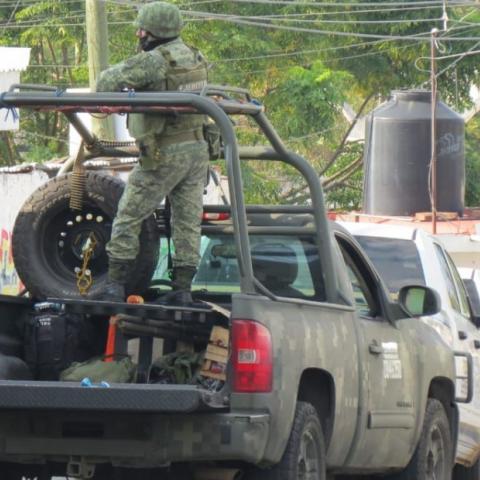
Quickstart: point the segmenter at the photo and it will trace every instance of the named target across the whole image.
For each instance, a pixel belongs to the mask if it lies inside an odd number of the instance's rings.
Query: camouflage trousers
[[[190,266],[197,267],[199,260],[203,192],[206,184],[209,157],[206,142],[193,142],[177,145],[173,148],[151,149],[146,168],[142,164],[142,158],[130,175],[125,189],[119,203],[117,214],[113,223],[111,239],[107,246],[108,257],[123,260],[135,259],[139,251],[139,237],[143,220],[149,217],[160,205],[162,200],[168,195],[171,206],[172,218],[172,238],[175,249],[174,266]]]

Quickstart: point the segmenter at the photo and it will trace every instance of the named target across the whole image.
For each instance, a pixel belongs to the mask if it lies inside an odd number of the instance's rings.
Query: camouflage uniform
[[[112,236],[107,248],[110,260],[135,260],[139,250],[139,237],[142,221],[153,213],[164,197],[168,195],[172,209],[173,231],[172,235],[175,249],[174,267],[196,267],[199,260],[199,249],[203,191],[207,176],[208,162],[208,149],[203,137],[204,116],[196,114],[190,115],[170,116],[158,114],[130,114],[128,122],[128,127],[140,150],[139,164],[131,173],[124,193],[120,201],[117,214],[113,224]],[[190,90],[206,85],[206,62],[198,51],[188,46],[178,37],[147,51],[142,52],[103,72],[97,83],[97,91],[118,91],[129,89],[141,91]],[[157,7],[156,13],[166,5],[171,9],[172,5],[161,2],[154,2],[143,7]]]

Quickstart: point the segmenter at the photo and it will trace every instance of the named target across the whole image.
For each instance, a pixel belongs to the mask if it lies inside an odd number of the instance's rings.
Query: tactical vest
[[[168,46],[160,46],[156,48],[163,56],[168,66],[166,74],[166,91],[189,91],[202,89],[207,83],[207,63],[204,58],[197,49],[185,46],[191,53],[187,59],[183,53],[175,49],[169,49]],[[205,122],[205,116],[196,114],[191,115],[179,115],[176,117],[167,117],[165,127],[162,133],[166,136],[175,135],[182,131],[201,131],[202,127]],[[193,59],[190,57],[193,53]]]
[[[187,46],[182,40],[178,39],[167,44],[158,46],[148,54],[153,56],[152,60],[159,65],[159,71],[164,70],[160,67],[166,67],[161,78],[157,79],[152,78],[150,91],[181,91],[198,90],[207,84],[207,62],[197,49]],[[139,140],[156,135],[161,135],[160,143],[169,144],[202,138],[202,129],[206,116],[197,114],[188,115],[182,114],[178,116],[157,114],[134,114],[129,116],[128,126],[131,135]],[[154,59],[158,54],[162,59]]]

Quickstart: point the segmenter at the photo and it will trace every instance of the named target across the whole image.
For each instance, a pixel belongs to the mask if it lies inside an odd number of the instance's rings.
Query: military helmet
[[[149,32],[156,37],[163,38],[170,38],[177,37],[180,33],[183,27],[183,22],[180,11],[177,6],[170,3],[159,1],[144,4],[139,11],[136,22],[136,27],[145,30]]]

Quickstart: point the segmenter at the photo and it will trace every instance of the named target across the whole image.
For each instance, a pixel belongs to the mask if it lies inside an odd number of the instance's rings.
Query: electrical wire
[[[275,5],[285,5],[299,7],[334,7],[342,6],[345,7],[371,7],[372,5],[383,6],[406,6],[411,5],[411,2],[392,1],[360,2],[353,3],[347,2],[293,2],[290,0],[229,0],[233,3],[243,3]],[[429,0],[425,1],[416,1],[416,5],[433,6],[443,6],[443,0]],[[474,5],[477,3],[473,1],[466,3],[465,0],[450,0],[450,6],[463,5]]]
[[[4,29],[8,26],[14,17],[19,5],[20,1],[21,0],[17,0],[15,6],[8,19],[7,23],[4,27]]]
[[[387,8],[359,10],[352,11],[352,10],[335,11],[331,12],[321,12],[299,13],[289,13],[277,14],[264,15],[262,16],[270,18],[285,17],[292,17],[320,16],[343,15],[355,15],[367,13],[383,13],[388,14],[394,12],[403,12],[401,13],[412,11],[424,10],[428,9],[429,10],[433,7],[417,6],[411,7]],[[188,13],[188,10],[184,11]]]
[[[309,23],[342,24],[347,24],[370,25],[370,24],[377,25],[391,24],[414,23],[423,23],[427,22],[430,23],[442,21],[442,18],[414,19],[405,19],[383,20],[311,20],[307,20],[284,18],[276,18],[273,19],[276,21],[288,22]],[[251,20],[268,20],[272,17],[264,16],[239,16],[235,18]]]
[[[472,55],[479,54],[480,50],[472,50],[474,51],[469,51],[456,54],[453,54],[441,56],[437,56],[435,60],[441,60],[453,58],[461,57],[463,58],[467,56]],[[430,60],[430,57],[420,57],[416,60],[426,60],[424,59]]]
[[[14,25],[10,25],[3,27],[6,28],[13,29],[17,28],[22,29],[26,29],[34,27],[49,28],[70,27],[72,26],[85,28],[85,23],[61,23],[59,24],[38,24],[22,26],[18,27]],[[108,22],[108,25],[132,25],[132,21],[114,21],[112,22]]]
[[[435,2],[421,2],[414,2],[413,7],[411,2],[380,2],[362,3],[372,8],[365,10],[348,10],[329,12],[321,12],[301,14],[297,14],[287,13],[288,16],[299,15],[331,15],[340,14],[349,15],[361,13],[389,13],[393,11],[399,11],[403,12],[408,11],[429,9],[443,4],[443,0]],[[309,5],[318,7],[331,6],[340,6],[344,7],[361,5],[357,3],[354,4],[341,2],[332,4],[323,3],[310,3],[289,1],[281,4],[298,7],[309,6]],[[106,0],[115,4],[140,6],[144,3],[132,0]],[[451,8],[476,5],[471,1],[463,0],[459,0],[452,5],[448,5]],[[195,5],[203,3],[218,3],[222,0],[206,0],[203,2],[194,2],[190,5]],[[393,5],[398,5],[398,8],[378,8],[378,6]],[[270,4],[274,2],[265,1],[260,3],[266,3]],[[255,3],[248,0],[243,3]],[[181,13],[188,13],[190,10],[186,10]],[[189,4],[180,4],[180,6],[185,6]]]
[[[188,12],[192,14],[210,19],[226,21],[232,23],[242,25],[246,25],[258,27],[263,27],[278,30],[282,30],[323,35],[330,35],[347,37],[370,38],[389,40],[412,41],[412,35],[385,35],[356,32],[349,32],[329,30],[312,29],[297,27],[292,27],[281,25],[275,25],[268,23],[244,20],[236,16],[220,14],[213,14],[202,12]],[[460,39],[453,37],[443,37],[443,40],[459,41],[464,41],[471,40],[476,41],[480,40],[480,37],[465,37]],[[416,37],[415,40],[428,41],[429,43],[430,40],[426,33],[424,37]]]

